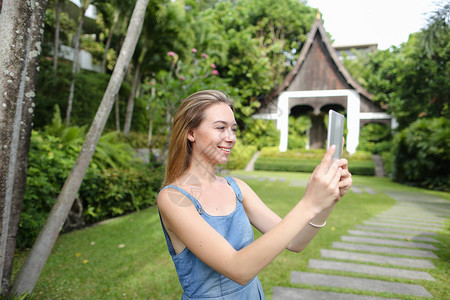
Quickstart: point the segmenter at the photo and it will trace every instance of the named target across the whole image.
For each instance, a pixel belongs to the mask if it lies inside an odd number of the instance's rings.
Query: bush
[[[97,149],[105,151],[96,152],[85,176],[77,197],[82,200],[84,223],[89,224],[114,216],[152,205],[155,198],[155,193],[159,190],[163,174],[162,168],[154,168],[135,161],[134,151],[127,145],[116,142],[110,134],[102,137]],[[80,151],[82,139],[78,138],[71,139],[66,143],[62,138],[39,132],[34,131],[31,138],[31,142],[28,167],[27,186],[23,202],[23,206],[17,239],[17,247],[22,249],[31,246],[42,227]],[[108,168],[101,171],[100,166]],[[74,130],[63,130],[67,133]],[[125,157],[126,151],[129,157]],[[112,150],[109,153],[106,149]],[[115,155],[110,155],[112,151]],[[112,166],[117,166],[113,170]]]
[[[397,181],[431,189],[448,190],[450,179],[450,173],[447,168],[450,164],[450,133],[450,119],[442,118],[424,119],[417,120],[408,127],[397,134],[394,140],[395,146],[394,150],[393,179]]]
[[[387,125],[375,123],[371,123],[364,126],[361,130],[359,143],[357,149],[359,151],[365,151],[378,154],[392,149],[392,138],[391,129]]]
[[[238,140],[234,146],[232,151],[230,155],[228,163],[224,167],[229,170],[244,169],[251,159],[256,152],[257,151],[257,147],[253,145],[245,145]]]
[[[383,152],[381,153],[381,157],[383,164],[384,170],[387,176],[391,177],[392,173],[393,163],[393,156],[392,152]]]
[[[304,172],[309,173],[313,172],[316,167],[322,160],[307,159],[285,158],[281,157],[277,158],[259,157],[255,164],[255,170],[276,171],[299,172]],[[373,176],[375,173],[375,166],[373,161],[359,161],[349,161],[349,171],[354,175],[364,175]]]

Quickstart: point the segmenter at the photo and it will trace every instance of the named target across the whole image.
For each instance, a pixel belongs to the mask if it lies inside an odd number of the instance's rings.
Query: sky
[[[392,46],[398,46],[402,43],[407,41],[410,34],[418,31],[426,25],[428,13],[436,10],[448,1],[445,0],[307,0],[307,5],[318,9],[322,14],[325,30],[331,34],[334,41],[334,45],[354,45],[372,43],[378,43],[378,49],[385,50]]]

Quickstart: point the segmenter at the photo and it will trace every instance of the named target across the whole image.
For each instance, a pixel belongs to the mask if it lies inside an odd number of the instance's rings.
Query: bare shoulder
[[[157,206],[160,211],[164,213],[166,209],[172,210],[178,208],[183,208],[193,206],[193,204],[191,200],[181,192],[176,189],[172,188],[165,188],[158,194],[157,199]]]

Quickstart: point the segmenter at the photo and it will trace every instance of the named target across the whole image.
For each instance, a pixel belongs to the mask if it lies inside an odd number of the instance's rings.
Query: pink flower
[[[207,54],[203,53],[200,55],[204,58],[207,58],[209,56]]]
[[[192,50],[190,50],[194,53],[197,53],[197,49],[196,48],[192,48]]]
[[[179,79],[183,81],[185,80],[185,77],[183,76],[179,76]]]
[[[173,57],[176,56],[176,53],[172,51],[170,51],[166,54]]]
[[[215,64],[211,64],[210,67],[214,69],[216,69],[216,65]]]
[[[211,73],[213,73],[211,74],[218,76],[216,75],[220,75],[219,74],[218,70],[214,69],[214,71],[213,69]]]

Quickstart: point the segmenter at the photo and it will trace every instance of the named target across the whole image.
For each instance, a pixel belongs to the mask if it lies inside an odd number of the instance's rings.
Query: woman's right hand
[[[317,215],[324,210],[334,205],[340,198],[339,182],[341,173],[340,171],[339,160],[331,160],[336,147],[333,145],[328,149],[321,162],[315,169],[310,177],[307,185],[305,194],[302,200],[307,202],[314,210]]]

